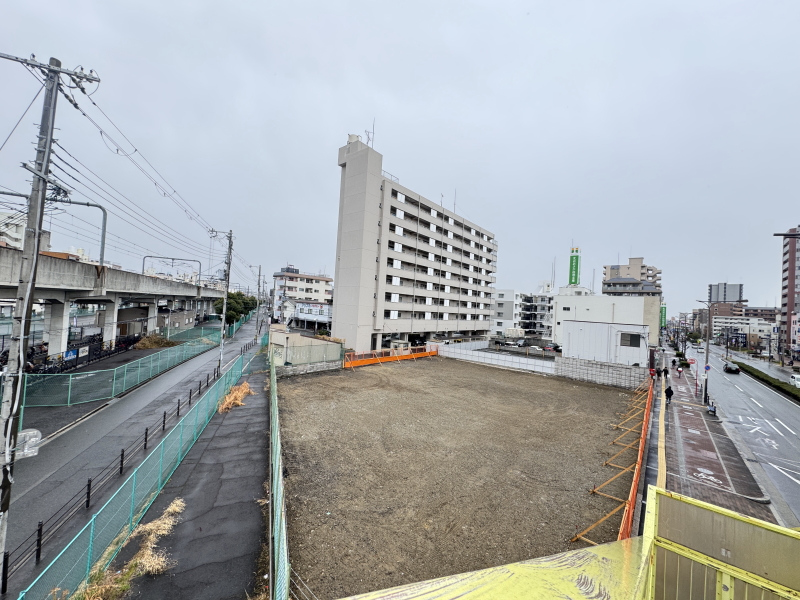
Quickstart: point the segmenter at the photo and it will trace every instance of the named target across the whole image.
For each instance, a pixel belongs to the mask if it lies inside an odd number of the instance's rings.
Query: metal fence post
[[[7,551],[3,553],[2,576],[2,581],[0,584],[0,593],[5,594],[7,591],[8,571],[9,559],[9,552]]]
[[[67,405],[67,406],[71,406],[71,395],[72,383],[73,375],[69,374],[68,392]]]
[[[194,420],[193,441],[196,441],[198,433],[197,432],[197,417],[200,407],[199,405],[196,405],[194,409],[195,416]]]
[[[179,436],[178,461],[179,462],[183,459],[183,424],[185,419],[182,419],[179,423],[179,427],[180,431]]]
[[[125,367],[119,367],[124,369],[123,384],[122,390],[123,392],[127,389],[126,384],[127,386],[127,365],[123,366]]]
[[[129,523],[129,532],[133,531],[133,520],[135,508],[136,488],[137,476],[138,470],[138,466],[133,473],[130,508]]]
[[[115,368],[114,371],[112,386],[112,397],[116,395],[116,389],[117,369],[119,368]]]
[[[164,448],[165,444],[163,439],[160,445],[161,451],[160,449],[159,470],[159,483],[158,490],[161,491],[163,484],[163,466]]]
[[[90,522],[90,537],[88,546],[87,551],[87,562],[85,580],[88,580],[91,572],[91,568],[93,555],[94,533],[96,516],[94,514]]]
[[[39,564],[41,560],[42,539],[43,527],[43,522],[39,520],[37,528],[36,550],[35,559],[35,564]]]

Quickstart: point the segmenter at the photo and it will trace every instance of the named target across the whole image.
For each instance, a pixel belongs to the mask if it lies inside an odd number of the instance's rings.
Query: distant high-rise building
[[[743,292],[743,284],[717,283],[719,284],[709,284],[708,289],[708,298],[709,302],[738,302],[742,301],[744,297]]]
[[[791,325],[793,317],[800,311],[800,272],[798,268],[800,264],[800,251],[797,238],[783,238],[782,272],[782,289],[781,300],[780,333],[783,345],[780,351],[784,352],[788,349],[797,350],[792,345]],[[800,234],[800,226],[787,230],[789,234]]]

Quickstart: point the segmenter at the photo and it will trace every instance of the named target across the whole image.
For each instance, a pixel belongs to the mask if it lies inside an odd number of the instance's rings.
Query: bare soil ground
[[[618,472],[601,464],[616,451],[609,443],[620,433],[612,429],[630,394],[620,389],[501,369],[449,359],[425,359],[282,379],[278,385],[287,479],[288,532],[292,567],[320,600],[329,600],[412,582],[548,555],[585,546],[568,540],[617,504],[587,491]],[[598,542],[616,540],[621,512],[590,534]],[[610,494],[625,498],[631,481],[626,474],[605,489]]]

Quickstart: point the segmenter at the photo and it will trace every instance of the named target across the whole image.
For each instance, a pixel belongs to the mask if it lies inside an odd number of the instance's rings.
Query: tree
[[[231,324],[237,321],[244,315],[256,308],[258,302],[254,296],[246,296],[243,292],[228,292],[227,297],[227,303],[225,319],[227,324]],[[223,299],[217,299],[214,303],[214,309],[217,314],[221,314],[223,307]]]

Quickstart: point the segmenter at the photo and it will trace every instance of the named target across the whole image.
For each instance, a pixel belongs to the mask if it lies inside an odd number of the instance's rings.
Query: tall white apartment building
[[[497,244],[492,233],[406,188],[382,169],[382,155],[351,135],[347,144],[338,151],[338,163],[341,168],[341,179],[335,274],[337,286],[333,304],[333,336],[345,339],[347,346],[357,351],[369,351],[404,343],[417,344],[434,339],[488,336],[491,327],[497,254]]]
[[[491,327],[491,333],[498,336],[507,335],[507,329],[517,329],[521,328],[522,293],[517,290],[509,289],[498,289],[495,294],[495,311]]]

